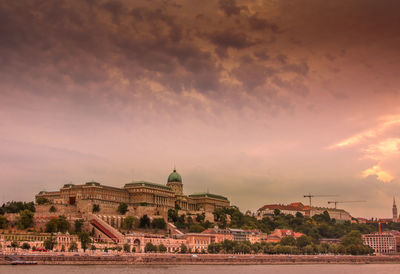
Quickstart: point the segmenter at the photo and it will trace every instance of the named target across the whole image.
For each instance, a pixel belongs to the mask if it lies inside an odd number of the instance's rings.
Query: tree
[[[56,212],[57,210],[55,206],[53,205],[49,208],[49,212],[52,213]]]
[[[29,243],[23,243],[21,247],[21,248],[25,250],[29,250],[30,248],[30,247]]]
[[[280,241],[281,246],[282,245],[289,246],[294,246],[296,245],[296,241],[293,236],[285,236],[287,237],[283,237]]]
[[[130,245],[126,243],[126,245],[125,243],[123,247],[124,251],[125,252],[129,253],[130,251]]]
[[[69,230],[70,225],[65,216],[64,217],[63,215],[56,218],[52,218],[49,222],[46,223],[46,232],[50,233],[59,232],[65,233],[66,232]]]
[[[162,218],[155,218],[151,223],[152,228],[162,229],[166,229],[166,223],[164,219]]]
[[[184,254],[188,252],[188,249],[186,245],[182,243],[180,247],[180,253]]]
[[[95,251],[97,249],[95,245],[91,245],[90,250]]]
[[[160,244],[157,249],[159,249],[157,250],[161,253],[165,253],[167,250],[166,246],[162,244]]]
[[[204,222],[205,218],[205,213],[204,212],[201,214],[197,214],[196,217],[196,221],[200,223]]]
[[[8,227],[9,222],[8,221],[6,217],[5,216],[1,216],[0,214],[0,229],[7,229]]]
[[[27,209],[20,211],[19,214],[20,215],[17,222],[17,228],[20,229],[25,229],[31,227],[33,227],[34,223],[33,216],[33,212]]]
[[[81,246],[84,251],[85,252],[88,247],[88,246],[91,242],[91,239],[89,233],[85,232],[80,232],[78,235],[79,239],[81,243]]]
[[[45,239],[43,243],[44,246],[46,250],[53,250],[54,247],[56,243],[54,238],[52,236],[50,237]]]
[[[11,202],[7,202],[7,203],[2,205],[1,210],[3,214],[6,213],[18,213],[24,210],[28,210],[32,212],[35,212],[35,207],[33,202],[20,202],[12,201]]]
[[[136,252],[136,249],[133,245],[131,252],[134,253]]]
[[[208,245],[208,252],[212,254],[216,254],[220,253],[222,247],[220,243],[212,243]]]
[[[147,243],[145,246],[145,251],[146,253],[153,252],[157,252],[157,247],[151,243]]]
[[[139,225],[140,228],[149,228],[150,226],[150,220],[149,218],[146,214],[144,215],[140,218]]]
[[[363,245],[362,236],[360,232],[355,230],[353,230],[341,238],[341,242],[344,246],[348,246],[352,244],[359,245]]]
[[[123,203],[119,204],[117,211],[122,215],[124,215],[128,210],[128,205],[126,203]]]
[[[19,247],[19,243],[17,241],[13,241],[12,243],[11,241],[11,247],[14,248],[14,249]]]
[[[75,233],[79,233],[82,232],[82,228],[84,223],[84,220],[82,219],[77,219],[79,220],[75,220],[74,225],[74,227]]]
[[[168,212],[168,221],[175,223],[177,222],[178,218],[178,210],[176,209],[169,209]]]
[[[61,252],[65,252],[65,247],[66,246],[62,245],[61,250]]]
[[[49,203],[49,200],[47,198],[43,197],[40,197],[36,199],[36,203],[39,205],[41,205]]]
[[[95,213],[100,212],[100,206],[97,204],[93,204],[92,207],[92,213]]]
[[[312,242],[311,238],[305,235],[304,235],[300,236],[300,237],[296,239],[296,245],[300,248],[302,248],[306,246],[311,244]]]
[[[123,228],[129,230],[130,230],[138,226],[138,221],[139,223],[138,219],[132,216],[128,216],[123,220],[122,227]]]
[[[189,228],[189,232],[198,233],[199,233],[205,230],[205,229],[202,225],[197,223],[194,223],[190,225]]]
[[[76,242],[74,241],[72,242],[71,243],[69,247],[69,251],[71,252],[76,251],[78,251],[78,247]]]

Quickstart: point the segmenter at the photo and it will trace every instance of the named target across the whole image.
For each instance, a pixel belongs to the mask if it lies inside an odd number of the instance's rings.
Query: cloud
[[[224,11],[225,15],[229,17],[233,15],[239,15],[241,11],[247,9],[245,6],[237,6],[236,1],[234,0],[219,0],[219,8]]]
[[[376,165],[374,165],[374,166],[364,171],[363,170],[362,176],[365,177],[372,176],[376,176],[379,181],[387,183],[387,182],[391,182],[394,178],[393,175],[389,174],[387,171],[383,170],[380,166]]]
[[[380,119],[378,125],[374,127],[361,132],[334,145],[328,148],[335,149],[349,147],[357,145],[362,147],[360,152],[363,154],[363,158],[372,159],[375,163],[372,167],[368,168],[362,172],[362,176],[365,178],[369,176],[376,176],[377,180],[387,183],[392,181],[396,178],[394,174],[386,170],[385,167],[393,158],[400,155],[400,138],[391,137],[392,132],[390,130],[399,126],[400,124],[400,120],[398,115],[384,116]]]

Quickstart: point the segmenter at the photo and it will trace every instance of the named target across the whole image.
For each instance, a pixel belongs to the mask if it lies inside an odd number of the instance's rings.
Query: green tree
[[[362,236],[360,232],[355,230],[353,230],[341,238],[341,241],[342,245],[347,246],[354,244],[357,245],[363,245]]]
[[[199,233],[205,230],[205,228],[200,224],[196,223],[192,223],[189,227],[189,232],[198,233]]]
[[[60,216],[56,218],[52,218],[49,222],[46,223],[45,228],[46,226],[45,231],[49,233],[60,232],[64,233],[68,231],[70,226],[70,225],[65,216]]]
[[[72,242],[71,243],[69,247],[69,251],[71,252],[76,251],[78,251],[78,247],[76,242],[74,241]]]
[[[175,223],[177,222],[178,218],[178,210],[176,209],[169,209],[168,212],[168,221]]]
[[[283,237],[280,241],[280,244],[283,245],[290,246],[294,246],[296,245],[296,241],[293,236],[285,236],[287,237]]]
[[[208,252],[211,254],[216,254],[220,253],[221,249],[222,248],[220,243],[212,243],[208,245]]]
[[[56,212],[57,210],[55,206],[53,205],[49,208],[49,212],[52,213]]]
[[[138,222],[139,222],[137,218],[132,216],[127,216],[124,220],[122,224],[122,228],[124,229],[131,230],[136,227],[138,226]]]
[[[156,218],[151,222],[151,226],[152,228],[161,229],[166,229],[166,223],[164,219],[162,218]]]
[[[186,245],[182,243],[180,246],[180,253],[184,254],[188,252],[188,249]]]
[[[49,203],[49,200],[47,198],[43,197],[40,197],[36,199],[36,203],[39,205],[41,205]]]
[[[19,247],[19,243],[17,241],[13,241],[12,243],[11,241],[11,247],[14,248],[14,249]]]
[[[86,252],[86,248],[87,250],[89,244],[91,243],[91,239],[89,233],[85,232],[80,232],[78,235],[79,239],[81,243],[81,246],[84,251],[85,252]]]
[[[157,252],[157,247],[151,243],[147,243],[145,246],[145,251],[146,253],[153,252]]]
[[[205,213],[204,212],[201,214],[197,214],[196,217],[196,221],[200,223],[204,222],[205,218]]]
[[[51,236],[51,237],[46,238],[43,243],[44,246],[46,250],[53,250],[54,247],[56,243],[55,239]]]
[[[100,212],[100,206],[97,204],[93,204],[92,207],[92,213],[95,213]]]
[[[159,249],[157,250],[161,253],[165,253],[167,250],[166,246],[162,244],[160,244],[157,249]]]
[[[26,242],[22,244],[21,248],[25,250],[29,250],[30,248],[30,247],[29,243],[26,243]]]
[[[74,225],[74,229],[75,233],[79,233],[82,232],[82,228],[84,223],[84,220],[82,219],[77,219],[79,220],[75,220]]]
[[[65,247],[66,246],[62,245],[61,250],[61,252],[65,252]]]
[[[304,235],[300,236],[300,237],[296,239],[296,245],[300,248],[304,248],[306,246],[311,244],[312,243],[312,239],[309,237],[305,235]]]
[[[6,217],[5,216],[1,216],[0,214],[0,229],[7,229],[8,227],[9,222],[8,221]]]
[[[32,212],[35,212],[35,207],[33,202],[30,202],[12,201],[11,202],[7,202],[7,203],[2,205],[1,210],[3,214],[6,213],[18,213],[25,210],[28,210]]]
[[[34,225],[33,212],[27,209],[20,211],[19,214],[20,215],[17,221],[17,228],[20,229],[25,229],[33,226]]]
[[[144,215],[140,218],[139,225],[140,228],[149,228],[150,226],[150,220],[149,218],[146,214]]]
[[[126,243],[126,245],[125,243],[123,247],[124,251],[124,252],[129,253],[130,251],[130,245]]]
[[[128,210],[128,205],[126,203],[123,203],[119,204],[117,211],[122,215],[124,215]]]

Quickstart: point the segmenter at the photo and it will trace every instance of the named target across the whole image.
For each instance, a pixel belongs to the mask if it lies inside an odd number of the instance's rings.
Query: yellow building
[[[36,195],[36,201],[44,198],[48,200],[51,204],[59,206],[62,211],[62,206],[73,206],[81,213],[91,212],[94,204],[99,205],[100,213],[109,214],[116,214],[116,210],[119,204],[123,203],[127,204],[130,211],[135,215],[141,215],[145,214],[154,215],[165,215],[168,209],[175,208],[185,211],[202,211],[208,213],[212,213],[216,208],[229,207],[230,203],[226,197],[219,195],[208,193],[200,193],[189,195],[183,195],[183,185],[181,176],[175,170],[168,176],[167,185],[153,183],[144,181],[136,181],[126,184],[121,188],[112,187],[103,185],[97,182],[88,182],[82,185],[66,184],[58,191],[47,192],[43,191]]]

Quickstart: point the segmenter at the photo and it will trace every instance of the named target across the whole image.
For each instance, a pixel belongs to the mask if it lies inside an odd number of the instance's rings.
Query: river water
[[[374,264],[352,265],[327,265],[322,265],[194,265],[160,266],[148,265],[144,266],[138,265],[50,265],[17,266],[5,265],[0,265],[0,274],[53,274],[111,274],[115,273],[122,274],[130,273],[141,274],[173,274],[177,273],[188,274],[198,274],[202,273],[209,274],[219,273],[224,274],[232,274],[237,273],[241,274],[262,273],[269,273],[286,274],[290,273],[303,274],[321,273],[326,274],[345,274],[349,273],[382,274],[389,274],[400,273],[400,264]]]

